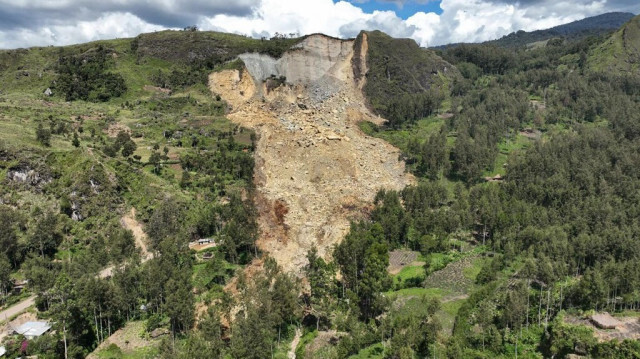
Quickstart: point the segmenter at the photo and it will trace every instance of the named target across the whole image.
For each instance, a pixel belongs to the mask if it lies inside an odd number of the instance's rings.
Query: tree
[[[50,146],[51,131],[47,129],[44,129],[42,123],[39,123],[36,130],[36,137],[37,141],[41,143],[43,146],[48,147]]]
[[[6,206],[0,205],[0,246],[1,250],[13,264],[13,267],[17,267],[18,263],[18,244],[17,227],[21,224],[22,220],[15,211]]]
[[[183,211],[179,202],[173,198],[168,198],[158,205],[150,217],[147,227],[147,231],[150,238],[152,246],[159,249],[159,245],[164,239],[176,236],[180,233],[181,227],[181,219],[183,215]]]
[[[67,359],[69,350],[68,348],[67,333],[69,328],[68,325],[73,318],[73,307],[75,304],[75,292],[73,284],[66,274],[62,274],[56,281],[56,283],[49,294],[51,301],[51,305],[49,309],[50,313],[54,316],[57,325],[60,327],[63,338],[64,348],[64,358]]]
[[[8,292],[12,287],[12,283],[11,276],[12,268],[8,258],[5,254],[0,254],[0,289],[5,297]]]
[[[191,281],[188,273],[184,271],[175,271],[175,277],[170,279],[166,284],[166,290],[167,296],[165,306],[165,310],[170,319],[172,334],[176,334],[190,329],[194,321],[194,297],[191,292]]]
[[[353,224],[349,233],[345,238],[336,248],[334,252],[334,257],[342,276],[343,294],[348,295],[348,291],[352,291],[358,301],[359,308],[364,319],[369,319],[381,313],[386,304],[385,298],[379,293],[388,288],[391,283],[387,271],[389,261],[388,248],[384,241],[384,234],[381,225],[377,223],[372,225],[365,223]]]
[[[153,152],[149,158],[148,163],[152,165],[153,167],[153,172],[157,174],[159,174],[161,170],[161,157],[159,153],[157,152]]]
[[[60,232],[58,224],[59,224],[57,215],[51,212],[48,212],[41,217],[37,222],[34,229],[30,234],[29,244],[32,249],[38,251],[43,259],[45,255],[50,257],[54,255],[57,250],[58,245],[62,242],[62,235]]]
[[[191,184],[191,175],[188,170],[183,170],[180,183],[181,188],[184,188],[182,189],[189,187]]]
[[[335,270],[332,264],[327,264],[317,253],[317,248],[314,246],[308,251],[307,256],[308,263],[305,267],[304,271],[310,286],[309,305],[312,313],[316,319],[316,330],[319,330],[321,321],[327,322],[329,316],[332,312],[334,303],[334,295],[337,289],[334,282]]]
[[[367,249],[365,256],[365,260],[359,294],[362,310],[365,318],[372,318],[382,313],[387,303],[385,297],[381,294],[390,287],[391,282],[387,270],[389,263],[389,257],[387,244],[382,243],[375,243]]]
[[[136,151],[137,147],[136,143],[133,140],[129,139],[128,141],[124,142],[121,153],[123,157],[128,157],[130,156]]]
[[[78,147],[80,146],[80,143],[77,132],[74,132],[72,143],[73,146],[77,148]]]
[[[376,206],[371,215],[372,220],[380,224],[383,229],[386,242],[392,247],[396,247],[402,245],[406,245],[407,231],[407,223],[404,210],[400,202],[400,198],[397,192],[381,190],[376,195],[374,202]]]

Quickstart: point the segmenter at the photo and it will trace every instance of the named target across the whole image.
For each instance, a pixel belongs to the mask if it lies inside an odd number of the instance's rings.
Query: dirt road
[[[6,322],[11,318],[23,312],[27,309],[35,304],[36,295],[33,295],[14,305],[0,312],[0,321]]]

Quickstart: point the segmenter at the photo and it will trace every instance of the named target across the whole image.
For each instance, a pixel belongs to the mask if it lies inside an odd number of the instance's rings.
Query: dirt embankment
[[[244,71],[230,70],[212,74],[209,79],[212,93],[220,95],[234,108],[228,117],[235,123],[255,130],[258,135],[256,154],[255,182],[257,187],[260,231],[259,247],[274,257],[285,270],[299,272],[304,265],[307,251],[315,245],[321,255],[327,256],[348,231],[350,220],[361,216],[369,210],[376,191],[381,188],[400,190],[415,180],[404,172],[404,163],[398,160],[400,151],[380,139],[368,137],[358,129],[357,123],[364,120],[380,123],[382,119],[375,116],[366,108],[363,96],[354,77],[352,64],[353,42],[334,39],[314,34],[278,60],[258,56],[250,57],[252,61]],[[271,75],[264,72],[275,71],[274,75],[286,73],[287,83],[275,89],[268,89],[263,80]]]

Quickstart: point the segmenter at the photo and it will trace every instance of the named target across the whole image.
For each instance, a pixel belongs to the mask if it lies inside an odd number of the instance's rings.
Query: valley
[[[0,313],[3,324],[0,341],[8,357],[127,359],[150,358],[332,358],[624,358],[640,356],[639,325],[640,191],[640,76],[636,69],[640,17],[616,13],[537,32],[519,33],[488,44],[457,44],[433,50],[373,29],[345,39],[320,34],[253,37],[187,28],[62,47],[0,50]],[[40,334],[17,333],[13,327],[29,322],[46,330]]]

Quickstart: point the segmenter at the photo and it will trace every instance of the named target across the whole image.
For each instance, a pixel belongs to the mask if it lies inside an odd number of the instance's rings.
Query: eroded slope
[[[279,60],[253,55],[243,57],[249,70],[230,70],[212,74],[210,78],[211,90],[229,102],[234,107],[228,118],[237,124],[254,129],[259,136],[257,144],[255,181],[259,196],[258,202],[261,234],[258,246],[269,253],[287,270],[299,272],[304,264],[307,251],[315,244],[321,254],[326,256],[348,231],[350,219],[356,218],[368,209],[377,190],[383,188],[400,190],[414,180],[404,172],[404,163],[398,160],[399,151],[384,141],[366,136],[358,129],[357,122],[364,120],[380,122],[364,105],[365,101],[356,83],[351,62],[353,55],[353,42],[334,39],[319,34],[307,38]],[[276,76],[286,75],[288,83],[269,92],[264,81],[272,70]]]

